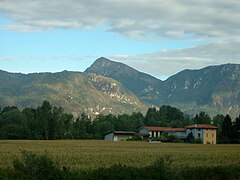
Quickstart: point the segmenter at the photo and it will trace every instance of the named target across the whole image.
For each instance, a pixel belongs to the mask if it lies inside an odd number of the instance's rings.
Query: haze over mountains
[[[162,81],[154,77],[136,70],[122,63],[115,62],[102,57],[96,60],[84,73],[63,71],[58,73],[37,73],[31,74],[9,73],[4,71],[0,71],[0,106],[16,105],[22,108],[31,106],[35,107],[41,104],[42,100],[46,99],[56,106],[62,106],[67,111],[76,115],[85,112],[91,115],[96,115],[100,113],[111,113],[116,114],[129,113],[136,111],[146,112],[147,108],[151,106],[171,105],[176,107],[187,113],[193,114],[204,111],[212,115],[228,113],[234,117],[239,116],[240,94],[240,64],[228,64],[208,67],[198,70],[185,70],[170,77],[166,80]]]

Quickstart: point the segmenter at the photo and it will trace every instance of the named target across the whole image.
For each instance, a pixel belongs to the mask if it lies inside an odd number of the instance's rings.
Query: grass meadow
[[[211,166],[232,165],[240,163],[240,145],[213,145],[191,144],[165,143],[156,143],[140,142],[124,141],[118,142],[90,140],[69,140],[47,141],[19,140],[0,140],[0,168],[4,169],[8,167],[12,166],[12,160],[21,156],[21,151],[28,151],[37,154],[43,154],[46,152],[58,162],[62,165],[73,169],[87,169],[106,168],[116,164],[122,164],[135,167],[143,167],[151,165],[158,159],[166,155],[170,157],[173,161],[173,165],[177,167],[192,166],[190,167],[205,166]]]

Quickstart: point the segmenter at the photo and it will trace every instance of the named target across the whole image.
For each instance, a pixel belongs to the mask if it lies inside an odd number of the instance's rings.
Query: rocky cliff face
[[[85,73],[92,73],[109,77],[118,81],[124,86],[134,93],[137,96],[142,100],[146,102],[157,104],[158,104],[159,100],[159,92],[157,92],[161,89],[162,83],[162,81],[154,77],[144,73],[138,71],[122,63],[115,62],[108,59],[102,57],[102,58],[97,59],[88,69],[86,69]]]
[[[188,113],[192,114],[197,113],[200,111],[205,111],[212,115],[220,113],[226,114],[228,113],[238,117],[239,112],[240,98],[239,100],[240,82],[240,64],[228,64],[208,67],[198,70],[184,70],[176,75],[169,77],[166,81],[161,81],[153,77],[135,70],[132,68],[124,64],[111,61],[105,58],[100,58],[93,63],[93,65],[84,72],[88,73],[89,72],[106,76],[116,80],[123,84],[127,88],[133,92],[139,99],[146,102],[157,106],[164,105],[170,105],[175,106]]]

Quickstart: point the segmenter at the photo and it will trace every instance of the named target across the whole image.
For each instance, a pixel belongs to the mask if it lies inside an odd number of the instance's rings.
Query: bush
[[[127,139],[127,141],[141,141],[143,139],[137,134],[134,135],[130,138]]]
[[[44,179],[49,180],[69,179],[73,180],[84,179],[94,180],[96,179],[101,180],[115,179],[113,180],[128,179],[128,180],[135,179],[141,180],[142,179],[149,179],[147,180],[156,179],[168,180],[175,179],[194,179],[198,180],[203,179],[221,179],[225,180],[230,179],[240,179],[240,164],[226,166],[222,165],[223,166],[207,167],[203,166],[197,167],[176,167],[172,165],[172,161],[170,156],[165,156],[161,157],[152,165],[144,167],[131,167],[121,164],[113,165],[107,168],[91,169],[86,169],[72,170],[68,168],[64,167],[60,169],[57,163],[50,158],[48,154],[41,155],[37,155],[30,152],[23,152],[21,158],[13,160],[13,169],[8,169],[4,170],[0,169],[0,179],[6,180],[11,179],[19,179],[40,180]]]
[[[182,139],[175,135],[169,134],[171,135],[165,135],[167,134],[163,135],[162,135],[156,138],[151,139],[154,141],[168,142],[183,143],[184,141]]]
[[[33,179],[44,180],[49,179],[47,180],[56,179],[62,179],[62,173],[57,163],[50,158],[50,156],[46,153],[43,155],[37,155],[30,152],[22,152],[22,157],[19,159],[15,159],[13,162],[13,167],[14,173],[16,177],[23,177],[20,179]]]

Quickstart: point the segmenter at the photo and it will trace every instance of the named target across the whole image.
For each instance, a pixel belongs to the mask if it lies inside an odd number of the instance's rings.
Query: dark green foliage
[[[145,125],[153,126],[157,126],[176,127],[183,127],[187,125],[189,125],[190,121],[188,118],[185,118],[183,112],[182,112],[178,109],[174,107],[168,106],[161,106],[158,111],[156,108],[149,108],[147,112],[145,117],[144,122]]]
[[[62,172],[59,167],[57,163],[46,153],[43,155],[37,155],[30,152],[23,152],[22,155],[21,159],[15,159],[13,162],[13,168],[15,177],[17,177],[21,179],[28,179],[47,180],[62,179]]]
[[[205,112],[201,112],[195,116],[193,120],[195,124],[211,124],[211,117],[207,114]]]
[[[183,143],[184,142],[183,139],[182,139],[177,136],[171,134],[167,135],[168,134],[164,134],[156,138],[151,139],[154,141],[168,142],[179,143]]]
[[[238,164],[234,165],[226,166],[223,165],[221,166],[205,167],[185,167],[180,170],[178,179],[193,179],[200,180],[204,179],[209,180],[215,179],[213,180],[226,180],[239,179],[240,177],[240,165]]]
[[[169,106],[161,106],[159,109],[155,108],[149,108],[145,116],[139,112],[138,113],[134,112],[130,115],[126,114],[116,115],[111,114],[107,115],[100,114],[93,119],[83,112],[79,117],[75,118],[70,114],[65,113],[63,108],[53,106],[47,101],[43,101],[42,105],[35,109],[33,108],[26,108],[21,111],[16,106],[3,108],[0,114],[0,139],[31,139],[35,140],[74,139],[103,139],[105,134],[111,131],[130,131],[139,132],[140,127],[144,126],[183,127],[191,124],[195,121],[197,123],[208,123],[213,121],[214,124],[219,127],[218,131],[218,143],[239,143],[239,131],[240,117],[236,118],[236,122],[232,123],[230,116],[219,115],[214,117],[213,120],[205,112],[201,112],[192,119],[188,115],[184,115],[179,109]],[[182,140],[170,135],[171,136],[161,137],[161,142],[182,142]],[[191,140],[191,138],[186,140],[189,142],[197,142]]]
[[[188,143],[194,143],[201,144],[202,142],[202,140],[200,139],[195,139],[192,133],[193,132],[189,133],[186,139],[184,140]]]
[[[232,138],[233,133],[232,122],[231,117],[228,115],[227,114],[222,123],[222,136],[225,138]]]
[[[27,126],[27,121],[24,115],[15,107],[6,107],[8,108],[4,108],[1,114],[0,123],[0,138],[3,139],[26,139],[28,138],[30,133],[30,129]]]
[[[158,179],[164,180],[183,179],[194,179],[198,180],[205,179],[217,179],[221,180],[240,179],[240,163],[235,165],[206,167],[202,166],[192,167],[188,166],[184,167],[178,167],[174,166],[170,156],[164,156],[159,158],[156,162],[149,166],[143,167],[131,167],[121,164],[117,164],[113,165],[108,168],[90,169],[83,169],[73,170],[66,167],[60,168],[59,164],[46,153],[42,155],[37,155],[30,152],[23,152],[22,157],[13,161],[13,168],[5,169],[0,169],[0,179],[12,179],[47,180],[54,180],[67,179],[76,180],[80,179],[89,180],[130,180],[136,180],[134,179],[143,180],[147,179],[151,180]]]
[[[130,138],[126,140],[129,141],[141,141],[142,140],[141,136],[137,135],[139,134],[135,134]]]

